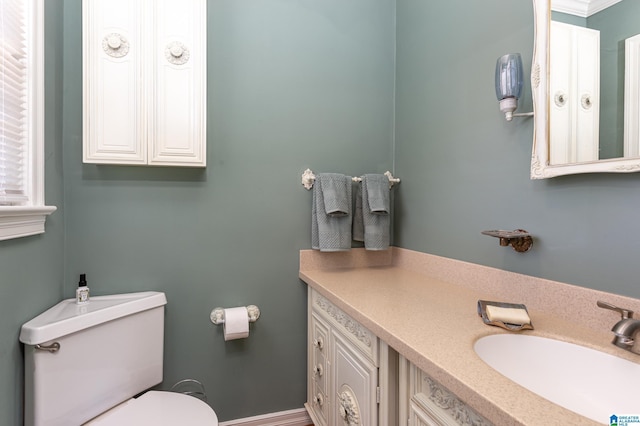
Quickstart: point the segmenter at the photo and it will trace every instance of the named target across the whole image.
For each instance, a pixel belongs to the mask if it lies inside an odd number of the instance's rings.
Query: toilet
[[[217,416],[210,406],[198,398],[175,392],[148,390],[163,381],[164,306],[168,303],[163,292],[141,292],[115,295],[92,297],[89,303],[77,306],[74,299],[64,300],[22,326],[19,340],[25,344],[25,426],[67,426],[71,425],[116,426],[142,425],[167,426],[183,425],[198,426],[218,426]]]

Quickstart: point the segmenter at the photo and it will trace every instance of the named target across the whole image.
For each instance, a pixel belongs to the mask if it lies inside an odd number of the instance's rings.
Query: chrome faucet
[[[627,310],[602,301],[597,301],[597,306],[606,309],[612,310],[621,313],[622,319],[615,324],[612,329],[615,335],[612,343],[621,348],[640,355],[640,348],[634,348],[637,336],[640,331],[640,320],[631,318],[633,315],[633,311]]]

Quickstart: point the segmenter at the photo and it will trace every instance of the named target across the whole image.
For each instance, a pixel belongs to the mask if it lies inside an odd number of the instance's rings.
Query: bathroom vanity
[[[310,367],[308,385],[308,398],[307,409],[315,425],[353,424],[372,425],[380,423],[387,424],[387,420],[393,421],[395,417],[394,407],[395,393],[394,377],[397,354],[372,333],[312,288],[309,292],[309,315],[308,319],[309,333],[308,363]]]
[[[370,252],[360,249],[337,253],[322,253],[306,249],[300,252],[300,277],[309,287],[309,364],[307,409],[316,425],[462,425],[518,424],[604,424],[609,418],[596,422],[557,405],[513,382],[484,363],[474,352],[474,343],[483,336],[510,332],[483,323],[476,311],[477,300],[482,299],[526,304],[535,329],[523,333],[576,343],[640,364],[640,357],[611,345],[611,327],[617,320],[615,313],[596,307],[597,300],[604,300],[636,311],[640,310],[640,300],[397,248],[381,252]]]
[[[308,401],[306,407],[315,425],[392,425],[401,413],[403,418],[408,418],[410,426],[433,425],[458,425],[462,416],[476,426],[491,425],[489,422],[404,357],[400,356],[384,342],[312,288],[309,291],[309,305],[308,364],[310,368],[308,383]],[[399,407],[398,400],[402,401]]]

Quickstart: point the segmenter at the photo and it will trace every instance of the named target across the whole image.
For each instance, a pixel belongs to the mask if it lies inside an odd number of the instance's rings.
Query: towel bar
[[[302,175],[302,184],[308,191],[312,188],[316,177],[314,173],[310,169],[306,169]],[[394,184],[400,183],[400,179],[394,177],[390,171],[388,171],[383,174],[389,179],[389,188],[392,188]],[[352,177],[352,181],[357,182],[361,182],[363,178],[359,177]]]

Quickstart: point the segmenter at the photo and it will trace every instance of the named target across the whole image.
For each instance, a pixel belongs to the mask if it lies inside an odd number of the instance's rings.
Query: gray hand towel
[[[324,210],[326,214],[333,217],[348,216],[351,212],[351,198],[352,182],[351,178],[341,174],[327,173],[319,174],[320,178],[315,180],[320,186],[322,190],[322,196],[324,200]]]
[[[366,250],[384,250],[388,249],[390,242],[390,213],[389,190],[389,181],[386,176],[379,174],[368,174],[363,176],[363,179],[356,193],[356,202],[355,213],[353,223],[353,230],[354,240],[359,241],[364,241]]]
[[[389,179],[387,176],[380,174],[366,174],[363,178],[366,182],[366,186],[368,194],[369,211],[373,214],[377,214],[388,215],[390,212],[390,205],[389,201],[390,197]]]
[[[312,209],[312,248],[322,251],[345,251],[351,249],[351,200],[352,182],[350,177],[340,174],[322,173],[317,175],[313,186]]]
[[[353,226],[352,232],[354,241],[364,242],[364,233],[363,210],[363,204],[362,183],[358,183],[355,196],[355,203],[353,219]]]

